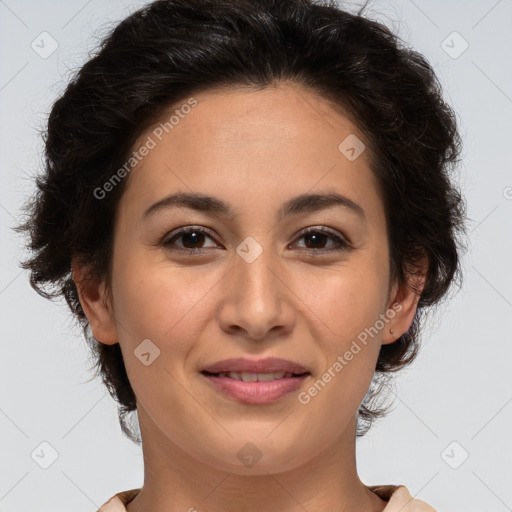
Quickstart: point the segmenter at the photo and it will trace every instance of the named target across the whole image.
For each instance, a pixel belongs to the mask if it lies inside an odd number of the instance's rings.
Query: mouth
[[[254,381],[254,374],[263,376],[262,379],[270,380],[270,375],[273,375],[272,380],[282,378],[286,375],[300,375],[308,372],[308,369],[296,362],[291,360],[274,357],[269,357],[261,359],[254,359],[242,357],[243,358],[234,358],[222,360],[204,367],[203,372],[214,374],[226,374],[235,379],[240,380],[238,374],[247,376],[248,375],[252,376],[252,381]]]
[[[300,388],[311,372],[303,366],[295,361],[274,357],[268,357],[263,359],[239,358],[226,359],[206,366],[200,373],[213,390],[219,393],[223,398],[227,398],[236,402],[247,404],[268,404],[283,398]]]
[[[304,385],[304,381],[312,374],[306,371],[300,373],[279,371],[260,373],[231,371],[217,372],[212,372],[204,370],[199,374],[201,374],[212,389],[223,397],[236,402],[244,404],[258,405],[271,404],[297,391]]]
[[[279,371],[281,372],[256,373],[248,372],[238,372],[234,371],[213,373],[203,370],[201,373],[206,376],[221,378],[227,378],[239,381],[248,382],[268,382],[278,380],[300,377],[310,374],[308,372],[301,372],[299,373]]]

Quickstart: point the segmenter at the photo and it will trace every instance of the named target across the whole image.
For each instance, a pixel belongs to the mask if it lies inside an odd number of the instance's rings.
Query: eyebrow
[[[287,216],[296,215],[303,213],[309,213],[336,206],[340,206],[358,215],[362,220],[366,220],[364,209],[358,204],[343,195],[334,192],[321,194],[304,194],[291,198],[281,206],[277,213],[276,219],[278,222]],[[183,207],[202,212],[209,213],[213,213],[226,216],[233,216],[233,211],[229,204],[222,200],[212,196],[196,193],[189,193],[178,192],[169,195],[149,206],[144,212],[142,216],[144,220],[152,216],[158,212],[174,207]]]

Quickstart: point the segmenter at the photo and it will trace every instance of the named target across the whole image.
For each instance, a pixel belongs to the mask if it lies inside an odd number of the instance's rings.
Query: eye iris
[[[205,236],[204,234],[196,231],[189,231],[191,232],[184,233],[181,235],[183,246],[187,248],[196,248],[195,245],[200,244],[205,241],[200,238]],[[192,244],[192,247],[188,246]]]
[[[308,240],[313,240],[313,245],[309,244],[306,242],[306,247],[311,248],[318,248],[319,245],[322,245],[322,241],[326,242],[321,238],[326,239],[327,235],[320,233],[309,233],[305,235],[304,236],[306,241]]]
[[[172,240],[181,240],[182,246],[183,248],[192,250],[202,248],[200,247],[204,242],[204,237],[208,236],[200,230],[193,230],[189,231],[185,231],[175,236]],[[320,231],[311,231],[311,232],[303,234],[302,237],[305,241],[306,248],[315,249],[323,248],[327,239],[331,238],[329,235]]]

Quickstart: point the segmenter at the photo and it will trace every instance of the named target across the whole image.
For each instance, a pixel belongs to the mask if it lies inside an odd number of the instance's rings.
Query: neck
[[[285,512],[324,510],[347,512],[357,510],[367,512],[381,512],[387,504],[363,484],[357,475],[355,453],[355,418],[340,437],[335,446],[329,446],[302,464],[287,471],[274,473],[268,470],[256,475],[238,474],[221,470],[191,456],[169,440],[139,408],[138,413],[143,446],[145,477],[141,491],[127,506],[127,512],[141,512],[149,510],[153,512],[233,512],[241,510],[248,512],[273,512],[277,510]]]

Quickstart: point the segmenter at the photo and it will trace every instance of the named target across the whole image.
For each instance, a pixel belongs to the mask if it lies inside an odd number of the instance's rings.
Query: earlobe
[[[81,264],[73,260],[72,267],[72,275],[78,294],[81,305],[90,325],[92,333],[95,339],[104,344],[113,344],[117,343],[117,331],[107,291],[105,280],[101,280],[88,275],[86,266]]]

